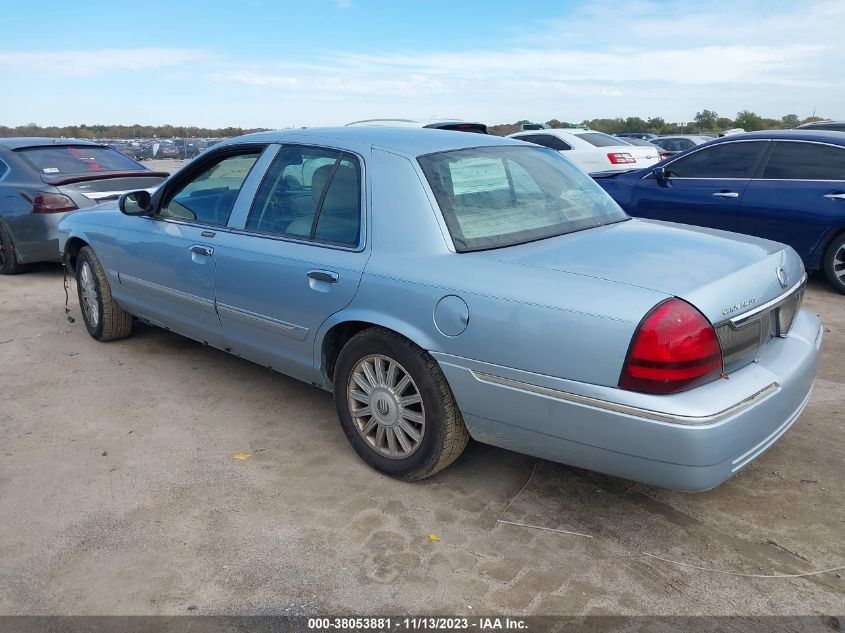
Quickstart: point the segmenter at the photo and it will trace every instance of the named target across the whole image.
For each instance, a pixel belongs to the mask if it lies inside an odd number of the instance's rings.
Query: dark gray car
[[[24,264],[45,261],[60,261],[56,228],[59,222],[68,212],[93,207],[103,201],[115,199],[122,193],[139,189],[154,189],[169,175],[165,172],[153,172],[134,160],[107,146],[79,140],[40,138],[0,138],[0,274],[20,273]]]

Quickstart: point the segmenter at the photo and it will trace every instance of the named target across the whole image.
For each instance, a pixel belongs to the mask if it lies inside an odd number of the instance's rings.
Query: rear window
[[[118,171],[129,171],[146,170],[143,166],[117,151],[107,147],[95,146],[69,146],[60,146],[34,147],[15,150],[18,154],[38,172],[44,175],[69,175],[95,172]]]
[[[597,147],[616,146],[624,145],[618,138],[599,132],[589,132],[585,133],[578,133],[574,135]]]
[[[623,220],[628,217],[613,200],[595,181],[557,153],[547,148],[524,146],[465,149],[421,156],[418,160],[437,200],[457,250],[469,251],[503,247],[546,238]]]
[[[437,129],[456,131],[484,134],[488,134],[486,126],[481,124],[456,123],[454,124],[439,125],[435,127],[439,128]]]
[[[533,134],[513,137],[520,140],[533,143],[559,151],[567,151],[572,149],[571,146],[566,143],[558,137],[550,134]]]

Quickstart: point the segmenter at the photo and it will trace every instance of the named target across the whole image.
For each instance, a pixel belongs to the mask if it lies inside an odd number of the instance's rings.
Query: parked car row
[[[130,336],[134,319],[166,328],[333,392],[340,424],[357,454],[377,471],[411,481],[432,475],[458,458],[469,438],[577,466],[674,489],[701,490],[713,487],[747,465],[786,432],[806,406],[815,380],[823,331],[818,318],[801,306],[806,277],[800,256],[788,246],[762,238],[630,217],[598,184],[627,178],[593,180],[567,158],[583,143],[604,152],[623,151],[611,140],[572,130],[570,151],[490,135],[358,125],[340,128],[269,132],[228,140],[207,151],[151,192],[148,187],[61,220],[59,247],[76,283],[84,324],[92,338],[105,342]]]
[[[221,140],[219,139],[210,139],[188,138],[186,139],[144,139],[122,140],[103,140],[99,142],[138,161],[150,159],[191,159]]]

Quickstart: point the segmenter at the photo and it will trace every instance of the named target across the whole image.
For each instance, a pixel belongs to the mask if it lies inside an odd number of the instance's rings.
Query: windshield
[[[67,175],[106,171],[137,171],[146,169],[142,165],[113,149],[101,146],[79,146],[54,146],[34,147],[17,150],[20,155],[41,174],[48,175]]]
[[[466,251],[503,247],[550,237],[627,219],[628,217],[606,192],[586,174],[556,152],[542,147],[506,146],[457,150],[421,156],[418,160],[437,200],[457,250]]]

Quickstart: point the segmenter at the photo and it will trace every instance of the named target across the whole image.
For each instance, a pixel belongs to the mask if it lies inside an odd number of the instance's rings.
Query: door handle
[[[845,200],[845,193],[837,192],[838,193],[833,193],[824,195],[825,199],[838,200]]]
[[[738,198],[740,193],[734,192],[730,192],[724,191],[722,192],[713,192],[712,196],[724,198]]]
[[[200,245],[193,245],[190,249],[191,253],[208,257],[212,256],[214,253],[214,249],[211,247]]]
[[[321,281],[333,284],[338,282],[339,278],[338,273],[332,271],[320,270],[312,270],[307,273],[307,277],[317,281]]]

